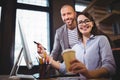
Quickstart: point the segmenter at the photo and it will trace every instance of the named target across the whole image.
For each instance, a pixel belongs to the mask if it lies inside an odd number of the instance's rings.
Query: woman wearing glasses
[[[87,13],[78,13],[77,21],[78,25],[77,30],[78,28],[79,38],[79,43],[75,44],[72,49],[76,51],[76,59],[70,62],[71,65],[69,70],[74,73],[76,74],[80,74],[80,78],[84,79],[97,78],[104,78],[112,76],[115,72],[115,63],[112,52],[110,44],[107,38],[107,37],[102,34],[101,33],[97,28],[95,23],[92,17]],[[66,69],[65,67],[65,63],[60,63],[55,61],[49,56],[47,56],[49,61],[50,61],[52,66],[53,66],[60,71],[65,73]],[[44,53],[44,48],[43,50],[42,45],[38,45],[38,52],[40,53]]]
[[[115,63],[112,52],[110,44],[107,37],[102,34],[101,31],[98,30],[96,26],[95,22],[91,16],[87,13],[78,13],[77,21],[78,25],[78,31],[80,40],[79,43],[75,45],[72,49],[74,49],[76,52],[76,57],[77,59],[71,62],[71,66],[70,70],[75,73],[81,73],[82,75],[83,76],[87,78],[96,78],[105,77],[109,77],[115,73]]]

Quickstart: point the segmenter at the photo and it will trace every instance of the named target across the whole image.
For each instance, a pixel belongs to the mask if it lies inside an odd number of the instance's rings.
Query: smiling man
[[[71,5],[66,5],[68,4],[62,6],[60,11],[61,15],[61,17],[63,21],[65,24],[60,27],[56,30],[56,34],[55,35],[53,48],[51,53],[51,57],[52,56],[54,60],[59,60],[61,63],[63,60],[61,56],[61,52],[66,49],[71,48],[78,42],[77,26],[76,21],[76,13],[74,9]]]

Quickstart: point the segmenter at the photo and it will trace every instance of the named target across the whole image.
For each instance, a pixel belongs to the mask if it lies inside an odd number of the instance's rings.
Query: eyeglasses
[[[83,20],[85,21],[80,20],[78,23],[78,24],[82,25],[83,23],[87,24],[88,22],[92,22],[88,19]]]

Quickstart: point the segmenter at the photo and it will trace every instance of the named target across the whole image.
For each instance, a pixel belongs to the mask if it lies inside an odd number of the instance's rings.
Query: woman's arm
[[[47,55],[49,64],[50,64],[55,68],[59,70],[60,68],[60,62],[54,60],[51,56]]]
[[[60,69],[60,63],[54,60],[51,56],[47,55],[47,54],[43,46],[39,43],[38,45],[37,43],[37,51],[40,56],[45,59],[46,62],[51,64],[54,68],[59,69]]]
[[[105,68],[99,68],[101,69],[91,70],[93,71],[88,71],[88,76],[86,75],[87,78],[96,78],[109,77],[109,73],[107,69]]]
[[[98,69],[94,70],[91,70],[91,71],[87,69],[83,63],[77,60],[73,60],[72,62],[71,60],[71,64],[70,71],[74,73],[78,74],[78,73],[83,75],[87,78],[90,79],[97,78],[108,77],[109,75],[109,73],[107,69],[106,68],[102,68],[102,67]]]

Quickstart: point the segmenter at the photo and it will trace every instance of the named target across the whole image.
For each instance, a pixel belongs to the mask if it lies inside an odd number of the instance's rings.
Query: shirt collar
[[[95,38],[95,35],[92,34],[89,39],[91,39]]]
[[[96,38],[94,37],[96,36],[92,34],[92,36],[91,34],[89,40]],[[82,41],[82,39],[79,40]]]

